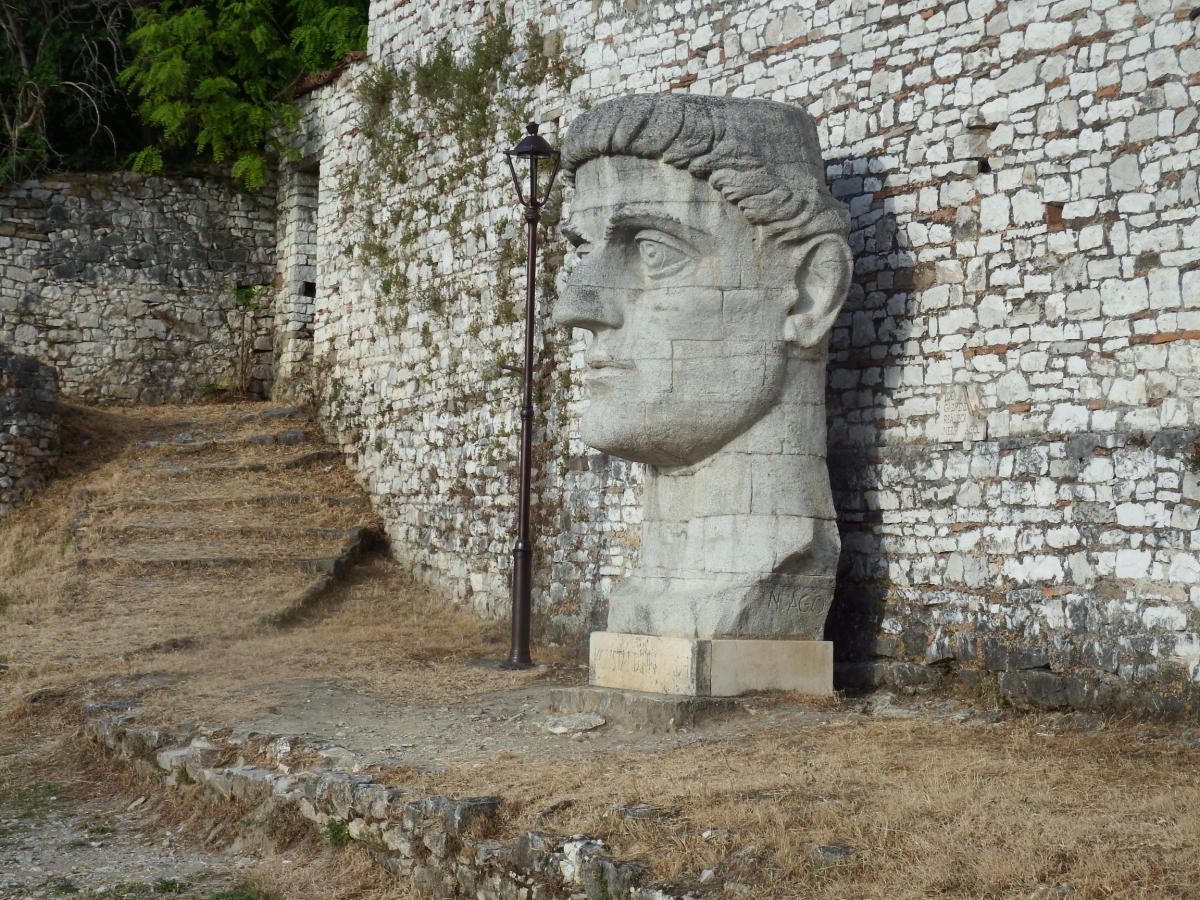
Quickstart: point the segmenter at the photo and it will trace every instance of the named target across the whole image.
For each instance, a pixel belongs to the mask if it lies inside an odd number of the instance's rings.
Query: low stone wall
[[[0,515],[8,513],[29,496],[53,470],[59,455],[58,381],[54,368],[29,357],[14,355],[0,349]]]
[[[677,895],[642,883],[642,870],[608,857],[603,842],[581,836],[563,837],[527,830],[508,842],[485,837],[505,802],[499,797],[453,799],[443,796],[415,797],[403,788],[377,783],[369,776],[330,771],[293,771],[285,765],[245,765],[245,756],[280,760],[300,748],[295,738],[265,736],[241,745],[213,742],[211,732],[139,726],[133,713],[104,714],[132,705],[117,701],[88,704],[87,734],[128,761],[142,776],[164,780],[168,785],[197,784],[214,799],[259,803],[256,811],[243,818],[243,828],[253,828],[281,806],[289,806],[329,834],[356,840],[368,847],[378,863],[433,897],[478,900],[616,900],[678,900]],[[244,757],[232,765],[220,765],[218,759],[232,755]]]
[[[268,203],[215,178],[149,178],[127,173],[56,175],[12,186],[0,194],[0,342],[57,367],[63,396],[90,402],[125,401],[153,403],[189,401],[205,386],[243,382],[253,395],[269,395],[273,375],[272,297],[269,292],[239,302],[234,289],[273,284],[275,277],[275,211]]]

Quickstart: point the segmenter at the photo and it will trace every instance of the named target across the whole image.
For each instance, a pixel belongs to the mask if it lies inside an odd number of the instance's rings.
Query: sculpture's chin
[[[593,400],[581,417],[580,434],[585,443],[602,452],[621,458],[662,467],[694,465],[711,455],[739,434],[749,422],[743,421],[721,421],[719,416],[714,418],[711,405],[673,402],[668,411],[655,404]]]

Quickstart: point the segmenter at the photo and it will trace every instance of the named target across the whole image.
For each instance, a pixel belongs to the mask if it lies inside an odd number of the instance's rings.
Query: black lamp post
[[[533,374],[537,229],[541,209],[550,195],[559,167],[560,153],[538,134],[538,125],[532,122],[527,125],[527,133],[513,149],[504,151],[519,201],[524,208],[528,232],[526,272],[527,284],[525,318],[525,337],[519,466],[518,535],[513,549],[512,610],[512,632],[510,654],[502,668],[519,669],[531,667],[530,645],[531,595],[533,546],[529,534],[531,461],[533,421],[532,388]],[[542,160],[553,161],[554,166],[544,194],[538,198],[538,168]],[[529,189],[526,197],[513,159],[529,160]]]

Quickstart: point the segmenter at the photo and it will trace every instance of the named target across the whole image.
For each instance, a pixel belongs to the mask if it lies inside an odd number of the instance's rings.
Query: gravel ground
[[[60,799],[49,785],[36,784],[9,792],[0,808],[0,899],[80,895],[130,898],[164,896],[235,898],[247,890],[234,887],[252,877],[255,859],[207,852],[179,843],[168,829],[154,827],[158,814],[148,809],[144,800],[131,811],[124,803],[114,809],[111,802],[76,803]]]
[[[157,788],[151,788],[71,736],[74,723],[51,718],[29,728],[0,726],[0,899],[72,896],[122,898],[184,897],[193,900],[267,900],[253,885],[261,859],[238,845],[234,821],[208,818],[209,812],[196,813],[184,820]]]

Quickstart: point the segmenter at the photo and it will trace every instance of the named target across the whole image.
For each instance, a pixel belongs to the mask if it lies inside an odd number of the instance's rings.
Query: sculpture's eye
[[[590,242],[582,241],[572,243],[573,251],[577,257],[581,259],[587,256],[592,251],[592,245]]]
[[[648,275],[656,279],[668,277],[678,273],[694,260],[694,253],[682,242],[659,231],[641,231],[636,235],[635,239],[642,262]]]

